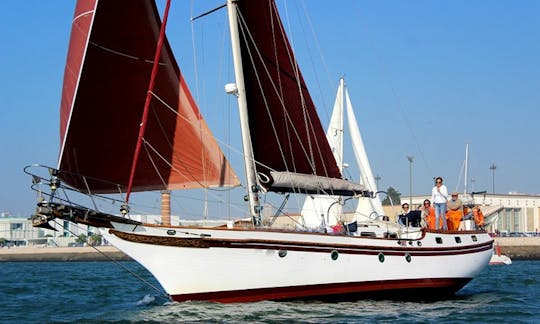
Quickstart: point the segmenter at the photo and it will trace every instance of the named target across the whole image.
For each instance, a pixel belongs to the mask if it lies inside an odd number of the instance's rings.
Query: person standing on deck
[[[442,221],[442,230],[448,230],[446,219],[447,202],[448,198],[448,192],[446,186],[442,184],[443,182],[442,176],[435,179],[435,185],[432,190],[432,197],[431,201],[433,202],[435,213],[436,222],[435,223],[436,229],[440,229]]]

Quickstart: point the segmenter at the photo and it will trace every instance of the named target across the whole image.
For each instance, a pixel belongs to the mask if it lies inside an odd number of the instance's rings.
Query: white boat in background
[[[489,265],[508,265],[512,264],[511,258],[505,255],[501,254],[501,250],[499,245],[497,242],[494,247],[493,254],[490,260]]]
[[[288,194],[340,196],[357,199],[372,199],[369,181],[363,185],[344,180],[332,152],[273,0],[228,0],[227,5],[235,74],[235,85],[226,88],[238,98],[249,220],[224,221],[222,225],[170,225],[170,219],[164,218],[161,224],[150,224],[130,219],[131,193],[152,190],[174,190],[236,185],[238,180],[203,118],[181,74],[165,35],[169,0],[162,21],[154,1],[114,0],[79,0],[75,12],[64,80],[61,113],[61,144],[58,168],[45,168],[48,173],[39,175],[32,166],[25,169],[33,176],[33,187],[41,194],[33,221],[36,226],[47,226],[58,219],[96,227],[106,239],[149,270],[173,301],[204,300],[220,302],[241,302],[300,299],[348,300],[374,295],[398,299],[441,297],[452,295],[480,273],[490,262],[493,239],[484,230],[446,231],[402,228],[391,222],[377,221],[352,233],[330,233],[277,228],[263,223],[261,202],[262,195],[282,195],[285,209]],[[120,210],[118,215],[102,211],[94,199],[112,199]],[[84,194],[93,199],[87,206],[73,200],[64,192]],[[115,193],[121,198],[107,198]]]

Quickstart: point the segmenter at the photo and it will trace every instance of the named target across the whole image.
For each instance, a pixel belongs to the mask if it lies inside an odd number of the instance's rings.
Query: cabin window
[[[379,261],[382,263],[385,261],[385,257],[383,253],[379,253],[378,256]]]
[[[457,243],[461,243],[462,242],[461,237],[457,236],[455,238],[455,242]]]
[[[170,235],[175,235],[176,233],[176,231],[174,230],[167,230],[167,234]]]
[[[339,255],[338,251],[337,250],[333,250],[331,253],[331,257],[333,261],[334,259],[334,261],[338,259]]]
[[[472,235],[471,238],[473,242],[477,242],[478,240],[476,236],[474,235]]]
[[[283,258],[284,257],[287,255],[287,251],[285,250],[279,250],[278,253],[279,257]]]
[[[437,244],[442,244],[443,242],[441,237],[436,237],[435,239]]]

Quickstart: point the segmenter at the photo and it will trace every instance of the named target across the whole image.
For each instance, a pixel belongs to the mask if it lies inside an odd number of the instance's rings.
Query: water
[[[96,323],[164,323],[187,322],[256,323],[287,323],[291,322],[312,323],[432,322],[440,323],[464,321],[475,323],[498,322],[527,323],[540,322],[540,261],[516,261],[511,266],[489,266],[480,277],[472,281],[451,300],[427,302],[411,302],[362,300],[354,302],[333,303],[313,302],[261,302],[245,304],[222,304],[203,302],[171,303],[161,293],[150,287],[116,264],[109,262],[46,262],[0,263],[0,320],[4,323],[68,323],[73,322]],[[119,263],[154,286],[160,287],[152,276],[134,261]]]

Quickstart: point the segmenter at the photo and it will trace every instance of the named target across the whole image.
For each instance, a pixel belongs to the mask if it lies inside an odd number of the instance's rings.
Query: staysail
[[[152,68],[154,53],[159,35],[161,21],[154,1],[136,0],[78,0],[74,18],[65,72],[61,108],[60,135],[62,145],[59,158],[59,169],[66,183],[82,190],[89,190],[95,193],[117,193],[127,185]],[[194,188],[237,185],[239,181],[201,115],[173,56],[169,43],[165,38],[161,55],[141,153],[135,173],[133,191]],[[84,180],[77,175],[87,176]]]
[[[373,192],[377,191],[376,184],[371,169],[352,104],[343,77],[338,88],[330,122],[326,135],[334,156],[337,162],[341,172],[343,172],[344,163],[343,160],[343,147],[345,130],[344,123],[344,116],[347,114],[348,128],[352,146],[360,172],[360,183]],[[339,219],[339,215],[341,215],[342,207],[339,203],[340,196],[330,195],[313,195],[306,198],[301,213],[306,227],[313,228],[319,227],[323,224],[330,225],[334,225]],[[384,213],[379,196],[376,197],[359,199],[356,209],[356,220],[365,220],[370,218],[374,212],[380,216]]]
[[[306,227],[311,228],[318,228],[324,225],[335,225],[342,214],[343,207],[339,202],[341,196],[333,195],[310,195],[305,200],[301,212],[302,218]],[[344,124],[344,101],[342,84],[340,82],[336,96],[329,125],[326,134],[327,140],[330,145],[333,155],[336,160],[339,169],[343,174],[343,146]]]
[[[269,191],[289,192],[324,193],[331,194],[337,190],[346,195],[361,194],[365,187],[358,185],[352,187],[345,181],[328,181],[321,178],[341,179],[342,176],[327,140],[314,105],[303,78],[285,32],[274,1],[270,0],[237,1],[241,54],[243,66],[250,132],[254,158],[260,182]],[[277,177],[280,181],[279,185],[272,186]],[[309,183],[303,184],[301,179],[309,180]],[[314,182],[317,188],[313,190]]]

